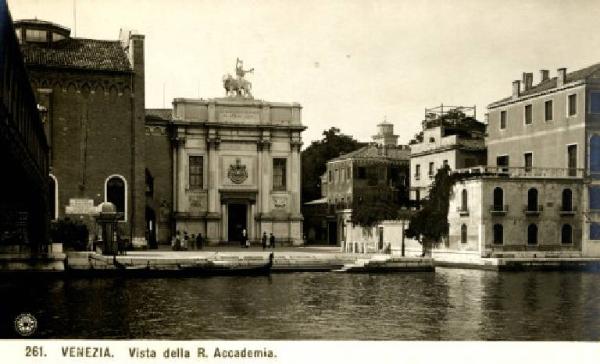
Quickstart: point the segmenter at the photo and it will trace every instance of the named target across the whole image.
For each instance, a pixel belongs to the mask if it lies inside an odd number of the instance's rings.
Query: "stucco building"
[[[408,203],[409,180],[409,158],[410,150],[408,146],[397,144],[398,136],[394,134],[393,124],[384,121],[378,125],[378,132],[373,138],[374,142],[355,151],[342,155],[327,162],[327,168],[322,180],[322,191],[324,198],[321,203],[326,203],[328,207],[327,227],[330,231],[329,236],[331,240],[331,229],[335,229],[335,240],[337,244],[348,239],[348,232],[353,228],[351,223],[352,207],[353,202],[367,201],[374,198],[381,198],[396,203],[399,207]]]
[[[454,188],[454,197],[451,201],[449,215],[450,227],[449,246],[438,249],[447,257],[462,252],[471,252],[478,257],[511,256],[542,257],[579,257],[600,256],[600,185],[596,177],[600,169],[600,130],[598,126],[600,110],[600,65],[595,65],[570,73],[563,68],[558,69],[556,77],[550,78],[547,70],[541,70],[539,84],[533,85],[533,73],[524,73],[522,80],[513,81],[513,95],[489,105],[488,136],[485,141],[488,148],[488,166],[458,172],[467,174]]]
[[[106,201],[114,203],[122,216],[118,226],[121,237],[137,247],[146,247],[144,180],[144,36],[122,31],[118,40],[102,40],[72,37],[69,28],[53,23],[36,19],[16,21],[15,28],[32,86],[36,93],[38,103],[45,111],[44,125],[50,150],[50,174],[52,181],[50,200],[52,220],[68,216],[78,220],[92,221],[99,204]]]
[[[410,196],[413,201],[418,201],[427,197],[430,186],[438,169],[448,164],[451,170],[486,164],[486,150],[484,140],[486,125],[476,120],[476,107],[452,106],[443,106],[425,109],[425,119],[422,123],[422,131],[411,141],[410,166],[411,171],[410,182]]]

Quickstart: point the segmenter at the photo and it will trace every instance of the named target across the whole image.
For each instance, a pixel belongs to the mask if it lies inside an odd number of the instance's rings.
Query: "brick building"
[[[37,94],[38,103],[47,110],[45,127],[50,150],[50,172],[54,185],[51,215],[53,219],[69,216],[91,222],[98,205],[105,201],[113,202],[123,215],[119,225],[120,235],[138,247],[146,245],[145,229],[144,112],[144,36],[122,31],[118,40],[102,40],[70,37],[70,29],[54,23],[38,20],[22,20],[14,23],[32,85]]]

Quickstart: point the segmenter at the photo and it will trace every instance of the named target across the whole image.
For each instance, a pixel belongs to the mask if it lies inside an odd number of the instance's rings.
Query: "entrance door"
[[[248,233],[247,224],[247,204],[228,204],[228,242],[241,242],[242,230],[245,229]]]

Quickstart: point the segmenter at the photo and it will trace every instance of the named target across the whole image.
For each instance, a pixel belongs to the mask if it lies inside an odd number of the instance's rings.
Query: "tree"
[[[365,143],[361,143],[349,136],[340,133],[340,129],[331,126],[328,130],[324,130],[322,134],[324,136],[322,140],[312,142],[302,153],[302,203],[310,201],[321,197],[321,182],[320,178],[326,170],[326,162],[341,155],[355,150],[365,145]]]
[[[423,248],[423,257],[431,243],[441,241],[439,240],[448,235],[449,228],[448,217],[449,202],[451,197],[452,187],[459,175],[450,175],[448,166],[444,166],[443,168],[439,169],[429,191],[429,195],[427,199],[423,201],[422,209],[412,216],[409,221],[409,227],[406,232],[406,236],[412,238],[417,239]]]

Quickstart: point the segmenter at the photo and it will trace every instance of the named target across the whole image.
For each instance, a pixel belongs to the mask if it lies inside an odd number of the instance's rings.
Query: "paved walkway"
[[[263,250],[262,247],[256,247],[244,248],[233,246],[211,246],[198,250],[174,251],[166,246],[160,246],[160,249],[155,249],[140,251],[128,251],[126,256],[134,258],[143,257],[178,259],[193,258],[198,257],[203,258],[221,256],[237,256],[241,257],[252,256],[268,256],[272,251],[276,256],[299,257],[319,257],[324,258],[350,254],[340,252],[340,248],[335,246],[283,247],[277,247],[274,249],[267,249]],[[365,254],[351,254],[358,257]]]

